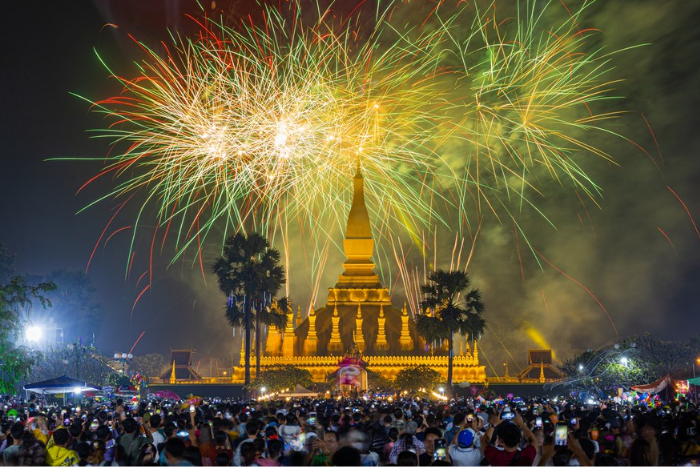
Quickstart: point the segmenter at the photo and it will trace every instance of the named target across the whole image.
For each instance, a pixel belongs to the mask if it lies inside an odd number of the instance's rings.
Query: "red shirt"
[[[492,466],[507,466],[511,465],[524,466],[532,466],[537,454],[536,449],[530,444],[520,451],[520,456],[517,461],[511,464],[512,459],[518,451],[510,451],[500,450],[490,445],[485,448],[484,454],[486,458]]]

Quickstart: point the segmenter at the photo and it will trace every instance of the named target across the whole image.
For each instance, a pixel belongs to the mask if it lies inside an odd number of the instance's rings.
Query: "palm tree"
[[[425,298],[421,303],[421,309],[425,312],[418,316],[416,323],[418,333],[428,341],[435,340],[441,341],[447,338],[449,346],[447,387],[451,390],[452,385],[453,363],[454,352],[453,347],[455,332],[472,338],[480,336],[486,328],[486,322],[481,315],[484,310],[484,305],[481,299],[481,294],[478,289],[470,289],[470,280],[467,272],[462,271],[446,271],[441,269],[429,273],[429,282],[421,286],[421,292]]]
[[[269,246],[269,242],[259,234],[252,233],[246,237],[240,232],[226,240],[222,256],[216,259],[212,269],[217,276],[219,288],[227,297],[225,312],[227,319],[232,326],[243,326],[245,330],[245,384],[250,386],[251,315],[256,310],[256,331],[257,341],[256,364],[257,374],[260,374],[260,328],[264,310],[285,281],[283,268],[278,264],[280,259],[279,251]]]

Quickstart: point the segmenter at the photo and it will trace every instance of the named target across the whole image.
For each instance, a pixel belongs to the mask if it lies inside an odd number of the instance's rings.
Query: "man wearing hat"
[[[472,466],[479,465],[482,458],[480,446],[480,439],[476,432],[471,428],[466,428],[457,434],[453,442],[449,447],[449,455],[452,461],[452,465],[457,466]]]

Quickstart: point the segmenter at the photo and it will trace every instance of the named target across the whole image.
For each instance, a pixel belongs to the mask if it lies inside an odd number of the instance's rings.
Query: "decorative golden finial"
[[[541,383],[545,383],[544,366],[542,361],[540,364],[540,371],[539,382]]]
[[[401,332],[399,341],[401,350],[413,350],[414,344],[412,339],[410,335],[409,326],[409,319],[406,302],[404,302],[402,310],[401,319]]]
[[[337,304],[334,306],[334,310],[332,318],[332,330],[330,340],[328,345],[328,349],[329,353],[337,352],[342,352],[342,342],[340,338],[339,327],[339,322],[340,318],[338,313]]]
[[[310,307],[308,318],[309,323],[309,327],[306,340],[304,342],[304,353],[310,356],[316,354],[317,350],[317,345],[318,341],[317,339],[315,321],[316,323],[316,318],[315,311]]]
[[[170,376],[170,384],[174,384],[176,381],[176,374],[175,363],[175,359],[173,358],[171,375]]]
[[[358,305],[356,317],[356,333],[355,342],[360,352],[364,351],[365,346],[365,342],[363,332],[363,322],[361,306],[361,302],[358,302]]]
[[[295,337],[294,327],[293,323],[294,317],[293,308],[292,310],[291,306],[287,309],[286,316],[287,320],[283,336],[282,351],[282,356],[286,358],[290,358],[294,357]]]
[[[379,351],[383,351],[388,350],[388,343],[386,339],[385,330],[385,323],[386,319],[384,315],[383,304],[380,304],[380,311],[378,319],[378,329],[377,340],[375,345],[375,349]]]

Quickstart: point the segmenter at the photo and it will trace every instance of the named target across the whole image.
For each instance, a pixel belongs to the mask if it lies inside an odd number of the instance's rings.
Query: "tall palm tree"
[[[421,286],[421,292],[425,298],[421,303],[422,315],[418,316],[416,323],[418,333],[428,341],[433,340],[448,340],[449,349],[447,386],[451,390],[452,386],[453,364],[454,352],[453,348],[455,332],[472,338],[480,336],[486,328],[486,322],[482,316],[484,309],[480,291],[476,289],[470,289],[470,280],[467,272],[461,271],[446,271],[441,269],[429,273],[429,282]]]
[[[280,255],[278,250],[271,248],[268,241],[256,232],[246,236],[240,232],[226,240],[222,255],[215,260],[212,269],[217,276],[219,288],[227,297],[225,312],[227,319],[232,326],[243,326],[245,330],[245,384],[250,386],[251,317],[255,311],[257,344],[256,361],[257,374],[260,375],[260,328],[263,316],[263,311],[285,281],[283,268],[279,265]]]

